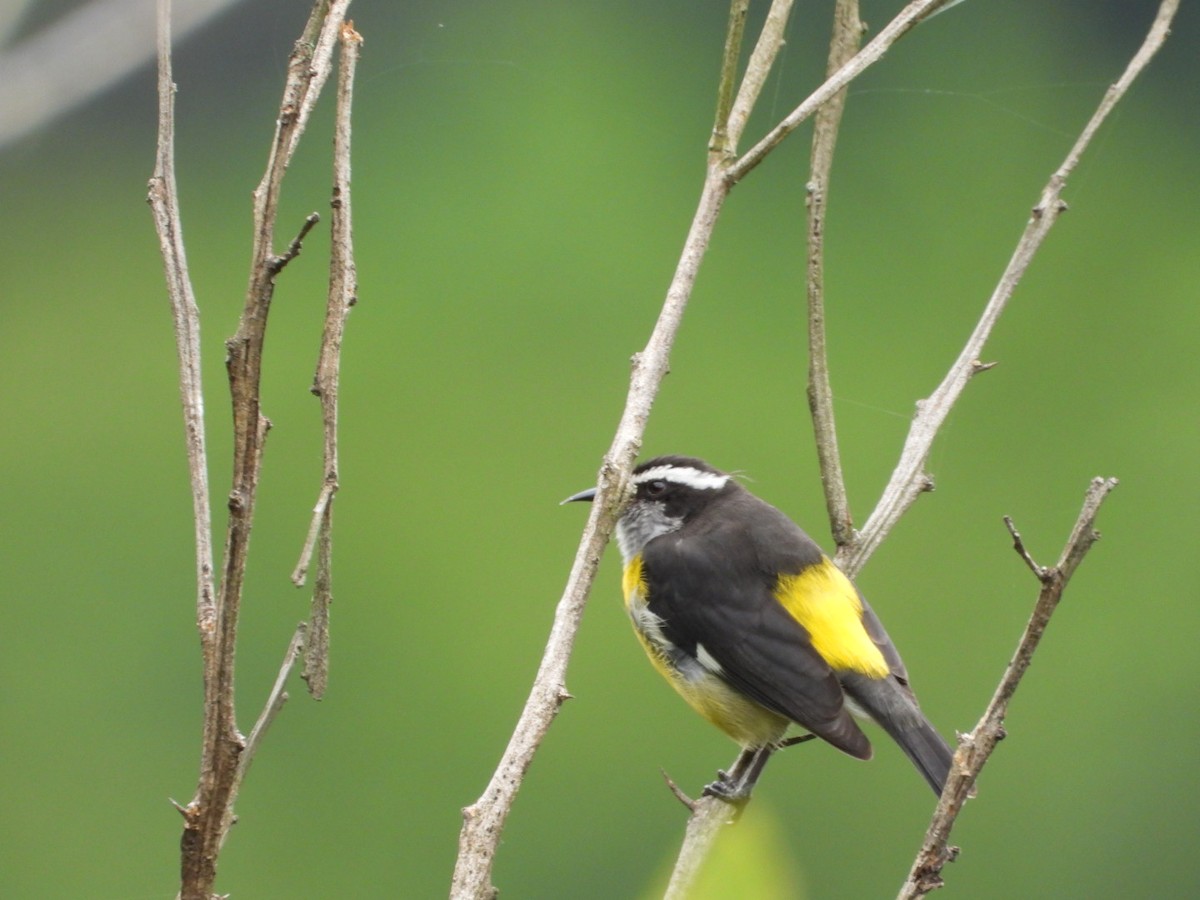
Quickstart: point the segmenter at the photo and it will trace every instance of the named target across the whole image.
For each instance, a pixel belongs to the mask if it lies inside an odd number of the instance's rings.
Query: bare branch
[[[1014,550],[1019,554],[1036,577],[1044,581],[1047,576],[1047,570],[1036,562],[1029,553],[1025,546],[1021,536],[1017,530],[1011,517],[1005,515],[1004,522],[1012,537]]]
[[[1102,501],[1117,485],[1117,480],[1096,478],[1090,485],[1083,506],[1057,566],[1048,570],[1033,568],[1042,586],[1033,612],[1016,650],[982,718],[971,732],[961,736],[952,767],[923,843],[907,879],[898,896],[898,900],[916,900],[942,885],[941,870],[957,851],[948,846],[948,839],[959,812],[972,791],[980,772],[998,743],[1005,735],[1003,724],[1011,699],[1028,668],[1041,639],[1074,571],[1099,536],[1093,528]],[[1016,549],[1027,564],[1031,560],[1021,544]]]
[[[694,802],[692,815],[688,819],[682,846],[663,900],[687,900],[703,863],[723,828],[733,823],[740,812],[739,808],[719,798],[705,795]]]
[[[316,546],[322,523],[325,517],[325,511],[331,501],[336,488],[336,483],[327,482],[322,485],[317,501],[314,506],[309,528],[296,566],[291,576],[291,580],[296,587],[302,587],[306,581],[308,569]]]
[[[171,55],[171,0],[159,0],[157,15],[158,79],[159,120],[155,170],[149,183],[149,201],[159,239],[173,321],[180,371],[180,394],[184,420],[187,456],[193,502],[197,589],[197,622],[206,661],[215,637],[217,616],[212,541],[210,494],[208,482],[201,369],[199,313],[188,271],[176,185],[174,159],[174,95]]]
[[[354,77],[363,39],[354,29],[352,21],[341,27],[334,147],[334,183],[331,201],[332,210],[330,275],[327,308],[320,352],[312,389],[322,406],[324,479],[309,536],[317,535],[317,573],[311,607],[303,676],[314,699],[323,698],[328,676],[329,621],[332,598],[332,529],[334,496],[339,488],[338,461],[338,398],[341,352],[346,320],[357,299],[357,282],[352,239],[351,168],[351,113]],[[293,580],[302,582],[311,552],[311,543],[307,542]]]
[[[1166,39],[1179,0],[1164,0],[1145,40],[1118,81],[1111,86],[1058,169],[1051,176],[1033,210],[1027,226],[976,327],[946,377],[928,399],[917,402],[917,410],[897,466],[876,507],[853,544],[841,548],[836,562],[848,575],[855,576],[902,515],[933,482],[923,469],[937,433],[973,375],[987,368],[979,363],[985,342],[1043,241],[1066,207],[1060,196],[1068,179],[1102,123]]]
[[[275,681],[262,710],[247,740],[246,748],[239,761],[239,786],[247,772],[259,748],[267,730],[288,699],[286,691],[286,682],[304,646],[308,626],[301,621],[297,626],[284,657]]]
[[[811,172],[807,187],[808,225],[807,287],[809,360],[807,394],[826,504],[834,542],[839,548],[853,539],[853,524],[840,460],[826,347],[823,268],[825,216],[834,151],[846,96],[844,87],[817,111],[810,165]],[[826,78],[836,72],[857,52],[864,26],[860,20],[857,0],[837,0]]]
[[[317,569],[309,618],[310,640],[306,643],[304,668],[302,675],[311,696],[318,701],[323,698],[328,682],[330,627],[330,608],[332,601],[332,505],[327,505],[321,523],[318,546]]]
[[[882,57],[890,47],[921,21],[946,4],[949,0],[912,0],[865,48],[855,55],[754,146],[727,169],[726,176],[730,181],[736,183],[761,162],[769,153],[801,124],[811,116],[834,95]]]
[[[303,242],[316,224],[321,220],[318,213],[314,212],[305,218],[304,223],[297,235],[291,242],[283,254],[275,257],[270,261],[269,265],[273,273],[277,275],[290,262],[299,255],[302,250]]]
[[[734,102],[726,126],[728,152],[735,152],[749,117],[783,44],[785,31],[793,0],[773,0],[757,42],[748,62],[746,71]]]
[[[711,152],[723,157],[733,155],[734,149],[730,143],[727,131],[730,111],[732,107],[745,22],[750,0],[732,0],[719,84],[716,117],[709,148]]]
[[[283,257],[273,254],[275,224],[283,175],[330,68],[335,38],[350,0],[317,0],[303,34],[293,50],[266,173],[256,192],[252,264],[245,306],[237,333],[226,343],[234,426],[233,486],[229,496],[229,514],[221,582],[209,637],[205,638],[205,622],[200,623],[204,656],[204,729],[199,782],[194,799],[187,805],[181,849],[181,895],[184,900],[209,900],[215,878],[217,857],[232,815],[246,743],[236,725],[234,689],[236,638],[248,547],[264,442],[270,423],[261,413],[259,391],[266,322],[276,277],[283,264],[298,252],[298,239]],[[160,58],[169,57],[169,32],[160,24]],[[169,67],[160,74],[160,103],[164,92],[162,82],[169,84]],[[159,14],[169,18],[169,7],[164,0]]]
[[[230,794],[230,798],[225,814],[220,842],[223,844],[235,820],[234,805],[250,766],[260,748],[266,732],[289,698],[285,690],[287,680],[305,645],[307,626],[302,621],[297,626],[285,654],[275,681],[262,710],[246,742],[245,748],[239,759],[235,781]]]

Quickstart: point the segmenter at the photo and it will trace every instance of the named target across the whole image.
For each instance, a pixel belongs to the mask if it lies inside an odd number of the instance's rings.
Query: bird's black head
[[[730,475],[695,457],[677,456],[660,456],[642,463],[633,470],[631,480],[634,494],[617,524],[616,535],[622,554],[626,561],[641,552],[646,543],[658,536],[676,531],[708,509],[715,502],[741,489]],[[567,497],[562,503],[594,500],[598,489],[592,488]]]
[[[627,560],[640,553],[645,544],[658,536],[676,531],[736,487],[732,477],[698,458],[681,456],[660,456],[642,463],[635,468],[632,477],[634,496],[617,525],[617,538],[623,557]]]

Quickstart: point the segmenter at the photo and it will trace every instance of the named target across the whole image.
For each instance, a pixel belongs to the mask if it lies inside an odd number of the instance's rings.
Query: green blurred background
[[[217,887],[237,898],[438,897],[448,890],[462,808],[482,792],[529,689],[586,512],[556,503],[590,484],[622,408],[629,362],[651,329],[699,192],[727,5],[716,2],[520,2],[356,3],[351,12],[366,40],[356,96],[354,182],[360,301],[348,324],[342,383],[342,491],[337,502],[332,686],[320,705],[297,682],[246,783]],[[1100,519],[1104,536],[1077,575],[1009,715],[1008,732],[953,834],[964,853],[947,872],[951,897],[1191,897],[1200,894],[1195,535],[1200,239],[1200,87],[1195,4],[1185,4],[1170,42],[1100,135],[1064,194],[1071,206],[1018,291],[985,354],[1000,365],[970,386],[933,451],[937,489],[912,510],[859,579],[905,655],[928,714],[947,735],[974,726],[1031,610],[1037,584],[1011,550],[1000,517],[1012,514],[1039,561],[1057,556],[1093,475],[1121,478]],[[167,801],[193,794],[200,732],[199,650],[194,625],[192,532],[170,321],[144,186],[153,165],[154,76],[148,65],[94,102],[0,152],[0,204],[8,224],[0,245],[4,626],[0,634],[0,877],[5,897],[166,898],[176,890],[180,820]],[[1077,0],[1058,3],[967,3],[917,29],[853,87],[835,165],[827,264],[831,362],[849,489],[862,522],[892,469],[916,399],[931,392],[972,327],[1046,179],[1142,37],[1156,3]],[[565,706],[526,779],[497,858],[495,881],[510,898],[651,897],[681,838],[685,812],[664,787],[659,768],[695,793],[736,748],[685,708],[645,663],[620,610],[616,554],[608,554],[578,638]],[[828,542],[806,410],[801,268],[807,128],[742,184],[727,204],[646,435],[646,452],[688,452],[749,474],[753,488]],[[261,174],[289,48],[304,20],[306,4],[245,2],[191,36],[177,52],[179,170],[187,245],[202,312],[213,492],[219,523],[228,482],[229,422],[221,343],[235,328],[247,273],[250,192]],[[811,744],[774,760],[705,897],[892,897],[933,809],[928,789],[878,731],[879,752],[869,765]],[[322,224],[281,280],[269,331],[263,403],[275,426],[268,444],[239,648],[239,720],[249,730],[308,597],[288,583],[320,481],[319,408],[308,392],[322,317],[327,229]],[[823,69],[830,3],[797,4],[785,55],[747,134],[759,134],[807,93]],[[330,104],[324,102],[286,182],[280,239],[328,201]],[[35,3],[22,28],[31,35],[71,3]],[[864,3],[876,32],[900,3]]]

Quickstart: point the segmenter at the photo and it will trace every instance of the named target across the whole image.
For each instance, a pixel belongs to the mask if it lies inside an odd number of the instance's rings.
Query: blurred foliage
[[[737,820],[737,827],[727,830],[703,864],[689,893],[690,900],[720,900],[731,897],[753,897],[759,900],[802,900],[806,897],[793,855],[788,844],[784,826],[768,802],[754,802]],[[675,859],[664,859],[660,876],[643,895],[648,900],[662,897],[670,880]]]
[[[699,190],[726,12],[722,3],[556,2],[356,4],[352,15],[366,39],[355,108],[355,217],[361,299],[348,324],[342,385],[342,489],[337,506],[332,677],[325,702],[310,703],[298,681],[249,777],[218,885],[235,897],[444,897],[463,807],[481,793],[526,697],[583,518],[556,501],[590,484],[622,407],[629,361],[651,329]],[[1037,591],[1000,523],[1010,513],[1041,562],[1057,555],[1092,475],[1122,478],[1100,519],[1105,536],[1080,571],[1013,706],[1008,732],[953,836],[964,852],[946,874],[955,897],[1191,897],[1200,892],[1195,648],[1200,623],[1192,519],[1198,494],[1195,348],[1200,235],[1195,199],[1200,138],[1196,8],[1185,3],[1171,40],[1088,154],[1065,193],[1070,204],[987,348],[997,367],[971,385],[934,450],[937,492],[921,499],[860,579],[904,654],[928,714],[949,735],[974,724],[1015,644]],[[167,798],[187,801],[195,787],[200,718],[190,513],[169,319],[144,187],[153,163],[154,78],[150,71],[0,155],[0,202],[10,224],[0,254],[4,573],[8,613],[0,659],[0,864],[6,897],[162,898],[175,892],[180,823]],[[1154,2],[1076,0],[1053,4],[967,3],[919,28],[853,87],[835,164],[827,261],[831,365],[851,497],[861,522],[892,469],[914,402],[934,388],[974,323],[1046,179],[1144,34]],[[663,786],[659,766],[694,793],[736,749],[683,706],[650,670],[624,622],[611,554],[580,633],[568,686],[573,694],[532,767],[497,856],[496,880],[506,897],[645,897],[678,847],[685,815]],[[827,534],[806,413],[801,266],[808,133],[802,130],[731,196],[646,435],[646,452],[691,452],[753,477],[753,488],[823,537]],[[178,49],[178,150],[185,233],[203,318],[214,504],[220,517],[228,476],[229,429],[221,343],[234,330],[246,276],[251,189],[260,177],[288,50],[304,19],[303,4],[244,3]],[[881,737],[870,765],[810,743],[775,758],[740,831],[746,867],[705,896],[750,898],[893,895],[920,840],[933,803],[905,760]],[[273,421],[252,551],[238,671],[241,726],[249,730],[308,597],[288,583],[320,483],[319,407],[308,393],[323,308],[325,233],[320,228],[280,281],[268,336],[264,407]],[[830,4],[798,4],[784,59],[747,134],[758,133],[807,94],[823,69]],[[285,184],[281,241],[328,198],[328,103]],[[877,30],[899,4],[872,1],[863,16]]]

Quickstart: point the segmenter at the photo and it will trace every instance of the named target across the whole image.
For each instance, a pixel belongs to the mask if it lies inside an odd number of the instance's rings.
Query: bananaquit
[[[623,587],[626,607],[636,633],[655,667],[693,708],[744,748],[734,769],[707,790],[733,800],[747,796],[771,752],[785,744],[784,733],[792,722],[855,758],[870,759],[873,747],[851,714],[874,720],[900,746],[936,793],[942,793],[953,752],[921,712],[897,650],[866,600],[809,536],[780,511],[750,493],[729,475],[696,458],[664,455],[638,465],[632,476],[634,495],[617,524],[616,536],[624,562]],[[590,488],[563,501],[593,500],[597,491]]]

